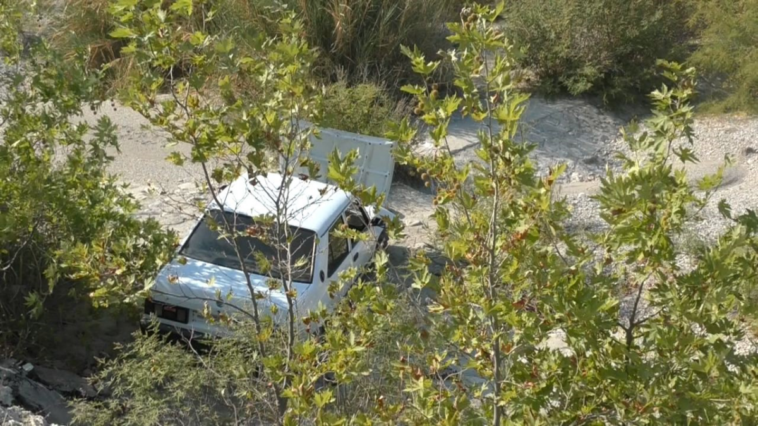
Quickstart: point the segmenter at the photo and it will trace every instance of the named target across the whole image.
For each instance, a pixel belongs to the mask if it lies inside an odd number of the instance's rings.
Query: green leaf
[[[315,398],[315,403],[318,408],[324,408],[328,404],[334,401],[333,395],[331,389],[326,390],[321,392],[316,393]]]
[[[220,54],[227,54],[231,52],[234,48],[235,44],[232,38],[224,38],[226,39],[221,39],[216,42],[214,47],[216,52]]]
[[[118,39],[125,38],[132,38],[136,37],[136,33],[134,33],[131,29],[124,27],[120,27],[116,29],[109,33],[110,37]]]
[[[414,95],[418,96],[424,94],[425,91],[423,87],[416,85],[404,85],[401,87],[401,91]]]
[[[199,46],[203,44],[207,39],[207,36],[199,31],[195,31],[191,36],[189,40],[192,45],[195,46]]]
[[[725,199],[721,199],[718,204],[718,210],[723,217],[731,219],[731,207]]]
[[[178,152],[171,152],[167,158],[167,160],[177,166],[182,166],[184,163],[184,158],[182,154]]]
[[[180,13],[184,13],[187,16],[191,16],[193,11],[193,0],[176,0],[174,4],[169,8],[173,11],[176,11]]]

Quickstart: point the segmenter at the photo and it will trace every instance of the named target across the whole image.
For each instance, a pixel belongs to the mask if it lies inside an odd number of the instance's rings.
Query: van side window
[[[361,232],[366,231],[369,227],[369,221],[368,217],[365,212],[361,206],[354,202],[350,206],[346,212],[348,228]],[[357,241],[352,241],[353,245],[355,245]]]
[[[336,231],[345,223],[341,214],[338,219],[330,230],[328,237],[328,276],[331,277],[335,271],[339,268],[348,255],[349,251],[348,240],[343,236],[336,235]]]

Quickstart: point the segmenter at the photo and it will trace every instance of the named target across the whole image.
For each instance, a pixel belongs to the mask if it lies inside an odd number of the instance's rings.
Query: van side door
[[[341,282],[339,277],[340,273],[352,267],[352,263],[350,246],[350,242],[345,236],[339,235],[339,229],[345,225],[345,219],[343,214],[340,214],[335,222],[330,228],[327,234],[328,243],[327,258],[327,278],[326,283],[329,288],[335,285],[333,298],[329,297],[329,291],[326,296],[329,300],[323,301],[324,305],[332,308],[342,298],[349,288],[351,283],[345,282]]]
[[[352,230],[360,232],[364,238],[360,239],[356,238],[350,240],[351,246],[350,256],[354,267],[359,268],[370,262],[374,254],[374,250],[376,243],[371,232],[371,227],[369,217],[365,210],[356,202],[354,201],[348,208],[345,214],[348,227]]]

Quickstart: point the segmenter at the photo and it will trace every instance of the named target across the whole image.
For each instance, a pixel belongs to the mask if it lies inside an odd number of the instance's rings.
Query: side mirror
[[[383,221],[380,217],[376,216],[371,219],[371,225],[374,226],[379,226],[383,225],[384,222]]]
[[[322,269],[319,273],[319,277],[322,283],[325,279],[325,275],[323,270]]]

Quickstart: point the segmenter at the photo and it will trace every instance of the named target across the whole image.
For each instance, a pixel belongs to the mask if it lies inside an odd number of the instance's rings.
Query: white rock
[[[0,405],[0,422],[5,426],[53,426],[46,421],[42,416],[36,415],[19,407],[13,407],[5,408]]]
[[[179,185],[178,184],[178,188],[179,190],[188,191],[196,191],[197,189],[194,183],[192,182],[186,182]]]

